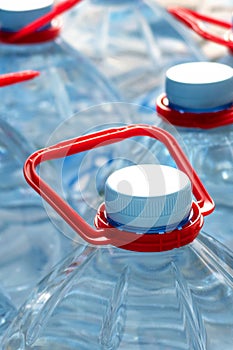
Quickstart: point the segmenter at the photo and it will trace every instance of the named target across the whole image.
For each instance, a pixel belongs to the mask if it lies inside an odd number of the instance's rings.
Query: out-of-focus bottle
[[[165,120],[164,126],[166,129],[166,122],[168,122],[177,128],[177,132],[184,142],[193,165],[200,175],[201,178],[216,203],[216,208],[211,218],[207,218],[205,227],[208,233],[225,244],[233,250],[233,238],[232,240],[233,229],[230,218],[233,206],[232,196],[233,176],[233,70],[230,66],[212,62],[196,62],[174,66],[167,71],[166,78],[166,94],[161,95],[157,101],[157,110],[159,115]],[[165,155],[164,161],[165,165],[169,161],[169,157]]]
[[[66,41],[92,59],[106,76],[110,79],[119,90],[125,102],[135,102],[144,106],[153,106],[155,99],[162,87],[163,76],[167,68],[177,63],[203,59],[203,55],[200,49],[180,24],[169,15],[165,9],[152,0],[88,0],[82,2],[65,17],[65,29],[62,34]]]

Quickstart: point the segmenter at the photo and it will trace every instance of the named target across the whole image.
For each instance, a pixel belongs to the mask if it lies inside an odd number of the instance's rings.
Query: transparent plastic
[[[178,133],[186,146],[190,160],[216,204],[216,209],[212,216],[206,219],[205,230],[233,250],[233,230],[231,222],[231,214],[233,206],[232,194],[233,178],[233,89],[233,72],[232,68],[216,63],[207,63],[204,62],[185,65],[180,65],[167,72],[166,83],[167,88],[166,94],[160,96],[157,101],[157,111],[164,119],[164,126],[166,129],[166,119],[175,124]],[[218,98],[226,98],[227,105],[224,106]],[[169,156],[164,153],[164,163],[169,162]],[[192,84],[192,76],[197,77],[195,84]],[[223,72],[225,69],[229,74],[227,79]],[[182,104],[182,96],[185,96],[184,108]],[[208,69],[212,70],[213,69],[211,76],[208,72]],[[172,91],[172,87],[171,82],[174,83],[174,91]],[[170,96],[173,100],[171,104],[169,100]],[[202,71],[202,75],[198,76],[199,71]],[[172,77],[171,72],[177,73]],[[229,86],[224,84],[229,82]],[[211,104],[215,101],[216,105]],[[211,98],[212,88],[213,93]]]
[[[165,147],[162,144],[147,137],[136,137],[136,138],[112,145],[105,146],[103,151],[102,147],[76,154],[65,158],[53,160],[40,164],[39,171],[40,176],[62,197],[77,211],[82,215],[88,223],[93,224],[93,216],[97,210],[105,188],[105,181],[110,174],[117,169],[143,161],[147,163],[153,163],[160,164],[163,157]],[[149,124],[158,126],[163,125],[162,121],[156,114],[155,110],[139,106],[135,104],[117,103],[105,103],[106,114],[109,114],[103,124],[102,106],[97,106],[87,110],[82,111],[70,118],[58,127],[50,139],[50,146],[58,143],[62,134],[65,140],[73,138],[73,130],[79,129],[83,135],[114,127],[119,127],[135,123]],[[60,222],[55,222],[50,207],[44,202],[47,212],[51,216],[53,221],[64,234],[76,241],[83,241],[74,232]],[[56,182],[54,177],[49,176],[48,165],[56,167]],[[176,129],[171,125],[167,128],[172,130],[179,140],[185,151],[185,145],[176,133]],[[90,120],[88,117],[90,113],[96,116],[92,121],[92,126],[90,129]],[[156,153],[152,152],[155,142],[157,144]],[[113,109],[115,113],[110,113]],[[83,121],[82,125],[79,120]]]
[[[23,349],[83,349],[173,349],[230,350],[232,345],[233,308],[232,267],[233,258],[229,251],[217,241],[203,232],[194,242],[181,248],[159,253],[141,253],[126,251],[113,247],[94,248],[85,244],[78,247],[63,261],[56,266],[48,276],[44,278],[34,290],[7,331],[2,344],[4,350]],[[87,206],[87,202],[83,199],[83,205],[88,213],[89,221],[94,219]],[[92,192],[93,198],[89,198],[89,204],[96,205],[96,194]],[[90,184],[95,182],[92,175],[89,180]]]
[[[3,350],[30,349],[44,350],[53,348],[67,350],[78,349],[140,349],[179,350],[183,349],[202,350],[230,350],[232,346],[233,307],[232,268],[233,257],[226,248],[205,233],[201,233],[194,242],[181,248],[159,253],[142,253],[132,252],[109,246],[98,248],[84,244],[75,249],[67,258],[56,266],[46,278],[42,280],[19,311],[18,315],[8,330],[2,343]],[[155,163],[156,157],[145,146],[141,139],[134,139],[121,142],[121,149],[116,150],[117,157],[113,160],[109,155],[109,145],[88,151],[89,160],[94,162],[101,149],[103,159],[112,165],[112,171],[122,166],[122,161],[126,159],[128,164]],[[80,182],[87,176],[86,184],[76,201],[76,208],[83,217],[93,224],[97,206],[103,201],[103,189],[105,181],[99,175],[102,167],[99,163],[99,172],[92,174],[85,172],[86,160],[79,170]]]
[[[168,67],[181,62],[204,59],[200,49],[188,34],[186,29],[153,0],[129,0],[125,1],[107,0],[88,0],[82,2],[65,16],[65,29],[62,35],[67,42],[84,53],[94,61],[100,69],[117,87],[125,101],[138,103],[145,106],[153,106],[163,84],[163,75]]]
[[[232,255],[219,243],[202,232],[193,243],[182,248],[162,253],[142,253],[128,252],[115,248],[99,249],[80,247],[54,269],[38,286],[31,295],[8,330],[3,342],[3,349],[65,349],[128,349],[161,349],[224,350],[230,350],[232,346],[233,311],[232,306],[233,293],[232,286]]]
[[[233,127],[231,123],[230,125],[208,129],[181,127],[176,127],[176,132],[175,137],[179,136],[182,140],[190,160],[216,204],[215,212],[211,216],[206,218],[205,229],[208,233],[220,241],[233,250],[233,228],[231,222],[231,216],[233,205],[232,195],[233,177]],[[165,150],[160,160],[165,164],[172,164],[169,154]],[[170,128],[170,125],[164,122],[163,128]],[[156,153],[157,144],[151,151]],[[170,133],[174,132],[171,128]]]
[[[17,314],[16,308],[15,307],[9,297],[3,290],[4,289],[0,288],[0,342],[3,334],[10,324],[14,318]]]
[[[206,218],[205,230],[210,234],[223,243],[233,251],[233,227],[231,221],[231,215],[233,208],[232,187],[233,185],[233,125],[206,130],[181,128],[177,130],[185,143],[192,160],[192,164],[197,171],[206,187],[216,204],[215,212],[208,218]]]
[[[1,204],[0,213],[0,276],[1,284],[11,297],[14,304],[17,306],[21,305],[25,297],[36,283],[71,249],[72,245],[51,223],[40,199],[30,188],[24,180],[22,168],[25,160],[29,155],[33,148],[29,146],[26,140],[20,135],[6,122],[0,119],[0,155],[1,159],[0,166],[0,200]],[[49,166],[47,169],[47,176],[54,179],[55,175],[53,167]]]
[[[34,69],[40,71],[40,76],[32,81],[23,83],[20,89],[15,86],[10,86],[0,90],[0,97],[4,104],[0,107],[1,114],[1,118],[5,120],[27,139],[33,145],[35,149],[40,148],[46,145],[50,136],[61,123],[76,112],[94,105],[112,101],[117,101],[120,99],[105,79],[101,76],[90,62],[84,57],[59,39],[45,43],[26,45],[21,45],[0,44],[0,64],[2,73],[6,73],[12,71],[12,62],[14,62],[14,70]],[[104,107],[103,109],[103,121],[104,119]],[[94,118],[90,114],[89,119]],[[80,132],[76,130],[77,135]]]
[[[1,220],[0,245],[0,279],[6,289],[12,297],[15,304],[20,305],[28,292],[51,268],[58,261],[71,249],[72,243],[62,236],[56,228],[50,221],[39,197],[32,192],[23,178],[23,164],[30,153],[36,149],[45,147],[56,128],[77,111],[99,104],[99,110],[104,121],[107,117],[104,102],[120,99],[109,84],[87,59],[57,38],[57,40],[35,44],[0,44],[0,72],[5,73],[27,69],[35,66],[41,75],[33,81],[28,81],[19,85],[3,87],[0,91],[0,131],[1,135],[0,152],[1,159],[0,166],[0,216]],[[69,135],[74,137],[85,131],[80,119],[77,129],[69,130]],[[47,168],[46,173],[49,178],[56,181],[55,167],[51,165]],[[96,117],[89,111],[88,116],[89,128],[94,124],[91,120]],[[56,137],[61,140],[65,136],[60,128],[61,134],[56,133]]]

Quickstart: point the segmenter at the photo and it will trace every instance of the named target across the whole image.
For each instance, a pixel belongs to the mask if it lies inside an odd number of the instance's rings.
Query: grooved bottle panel
[[[128,252],[112,248],[96,249],[85,247],[80,253],[76,252],[54,270],[29,299],[8,331],[3,343],[3,349],[18,349],[14,346],[16,337],[24,342],[22,349],[50,349],[55,347],[59,349],[122,349],[157,349],[230,350],[233,325],[233,285],[230,271],[232,264],[232,257],[226,249],[207,235],[201,234],[193,244],[170,252],[147,254]]]

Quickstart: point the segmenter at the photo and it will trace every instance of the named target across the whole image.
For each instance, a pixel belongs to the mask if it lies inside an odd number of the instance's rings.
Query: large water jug
[[[232,302],[233,297],[232,280],[232,256],[225,247],[204,233],[199,233],[203,225],[203,215],[209,214],[213,209],[213,202],[175,140],[164,130],[150,126],[132,126],[116,128],[56,145],[36,153],[30,157],[25,166],[25,172],[27,180],[89,244],[81,245],[61,263],[39,284],[20,311],[3,340],[3,349],[91,349],[196,349],[227,350],[232,348],[232,327],[233,323]],[[137,164],[117,170],[111,174],[106,182],[105,193],[105,204],[102,204],[95,218],[96,229],[90,226],[41,179],[36,172],[36,167],[40,162],[90,149],[94,152],[97,147],[106,148],[108,144],[122,141],[122,145],[129,138],[142,137],[155,137],[166,144],[180,169],[154,164]]]
[[[202,180],[216,203],[216,209],[213,215],[206,220],[206,230],[233,250],[233,228],[231,222],[233,203],[232,197],[233,173],[233,69],[229,66],[223,64],[211,62],[196,62],[174,66],[168,70],[166,76],[166,93],[159,97],[157,103],[157,110],[159,115],[165,120],[164,129],[167,121],[177,127],[177,132],[184,142],[193,165],[200,175]],[[165,165],[168,160],[164,160]]]
[[[40,71],[40,76],[33,80],[22,83],[20,89],[16,86],[8,86],[0,90],[0,100],[5,102],[0,105],[2,142],[0,195],[2,199],[1,204],[1,264],[0,275],[2,283],[18,306],[28,291],[66,251],[66,241],[61,238],[57,229],[50,222],[40,200],[31,193],[23,180],[21,169],[27,157],[31,152],[39,147],[45,146],[56,127],[75,112],[96,104],[119,99],[109,84],[87,59],[64,43],[59,36],[61,29],[61,19],[55,19],[52,23],[33,33],[19,38],[15,41],[14,37],[31,21],[49,13],[53,7],[53,1],[47,0],[41,2],[36,1],[13,1],[0,3],[0,19],[1,25],[0,40],[0,73],[7,73],[13,70],[36,69]],[[80,122],[74,134],[80,134],[87,128]],[[95,125],[94,116],[90,111],[88,117],[89,127]],[[106,119],[106,109],[103,103],[99,108],[102,118]],[[55,179],[54,171],[51,166],[47,173],[48,177]],[[57,139],[65,137],[61,130],[61,135],[56,134]],[[71,243],[67,243],[67,250]]]
[[[203,46],[205,47],[206,55],[212,60],[218,61],[233,66],[233,45],[232,22],[231,13],[233,9],[233,5],[232,1],[220,1],[216,0],[212,1],[205,1],[201,3],[203,7],[201,12],[196,12],[189,9],[180,7],[170,8],[169,12],[199,35],[203,42]],[[207,15],[209,7],[212,15]]]
[[[0,215],[0,278],[2,287],[10,296],[15,306],[19,306],[33,286],[50,270],[55,263],[71,250],[72,244],[60,234],[56,228],[52,225],[40,200],[30,189],[25,182],[22,175],[22,168],[25,160],[34,149],[14,128],[0,117],[0,200],[1,204]],[[37,72],[24,72],[22,73],[12,74],[0,76],[0,86],[5,89],[4,85],[8,85],[18,81],[28,79],[35,76]],[[0,331],[6,325],[13,311],[9,301],[4,302],[4,295],[0,297],[1,306],[1,314]],[[48,169],[48,177],[55,177],[54,171],[51,166]],[[9,306],[9,314],[4,312],[4,308]],[[17,87],[19,92],[23,83]]]
[[[0,291],[0,342],[2,338],[2,335],[6,330],[9,326],[12,321],[16,315],[17,313],[16,309],[9,297],[5,293],[1,288]]]
[[[109,101],[118,101],[119,98],[108,82],[83,55],[74,50],[60,38],[60,33],[62,29],[61,21],[58,17],[45,27],[24,36],[16,37],[32,20],[48,14],[52,11],[54,5],[52,0],[48,0],[41,2],[36,0],[20,2],[16,1],[0,3],[0,20],[1,24],[0,41],[0,72],[5,73],[11,71],[13,66],[14,70],[33,69],[39,70],[41,74],[36,80],[23,84],[19,91],[12,87],[6,88],[0,92],[0,99],[5,102],[1,109],[2,118],[19,131],[36,149],[46,145],[50,136],[58,125],[76,112],[89,107]],[[102,111],[103,121],[106,117],[106,111],[103,105]],[[89,120],[95,119],[90,111]],[[76,136],[80,131],[76,130]]]
[[[65,16],[66,24],[63,36],[67,42],[84,53],[94,61],[101,70],[117,87],[125,101],[135,102],[145,106],[154,106],[155,99],[162,84],[162,78],[164,73],[169,66],[185,61],[204,59],[199,48],[180,24],[169,15],[165,9],[160,6],[153,0],[88,0],[82,2]]]

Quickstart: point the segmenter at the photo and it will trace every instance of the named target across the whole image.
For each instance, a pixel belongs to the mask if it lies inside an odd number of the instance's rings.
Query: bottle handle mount
[[[24,170],[25,177],[30,186],[44,198],[53,208],[84,240],[93,245],[113,245],[124,249],[145,252],[155,252],[168,250],[182,246],[191,242],[195,239],[203,225],[203,216],[209,215],[214,209],[214,203],[182,150],[174,137],[164,130],[154,126],[144,125],[138,124],[104,130],[96,133],[78,137],[74,139],[68,140],[38,151],[32,154],[25,163]],[[62,198],[37,174],[36,169],[39,164],[46,161],[62,158],[103,146],[119,142],[137,136],[144,136],[151,137],[163,143],[167,148],[176,163],[178,168],[187,174],[193,186],[193,193],[197,201],[192,203],[193,214],[191,219],[181,230],[177,229],[163,234],[137,234],[118,230],[107,223],[105,215],[104,205],[101,206],[95,219],[96,229],[93,228]]]
[[[157,98],[156,105],[156,110],[158,114],[161,118],[175,126],[192,128],[209,129],[225,126],[229,125],[233,123],[233,106],[223,110],[212,112],[204,112],[200,113],[188,112],[176,110],[170,107],[168,99],[166,94],[162,94]]]
[[[57,4],[56,4],[50,12],[30,23],[15,33],[9,33],[0,31],[0,40],[7,43],[12,44],[21,44],[38,43],[46,41],[54,40],[59,34],[61,29],[62,23],[57,17],[63,13],[67,11],[83,0],[65,0]],[[44,26],[51,22],[53,19],[57,19],[53,23],[50,28],[40,31],[39,29]]]
[[[233,41],[232,24],[225,21],[214,18],[204,15],[192,10],[181,7],[172,7],[168,9],[168,12],[183,23],[190,28],[200,36],[207,40],[214,42],[221,45],[226,46],[233,54]],[[204,23],[212,24],[224,30],[226,30],[224,36],[219,36],[212,33],[205,28]]]

